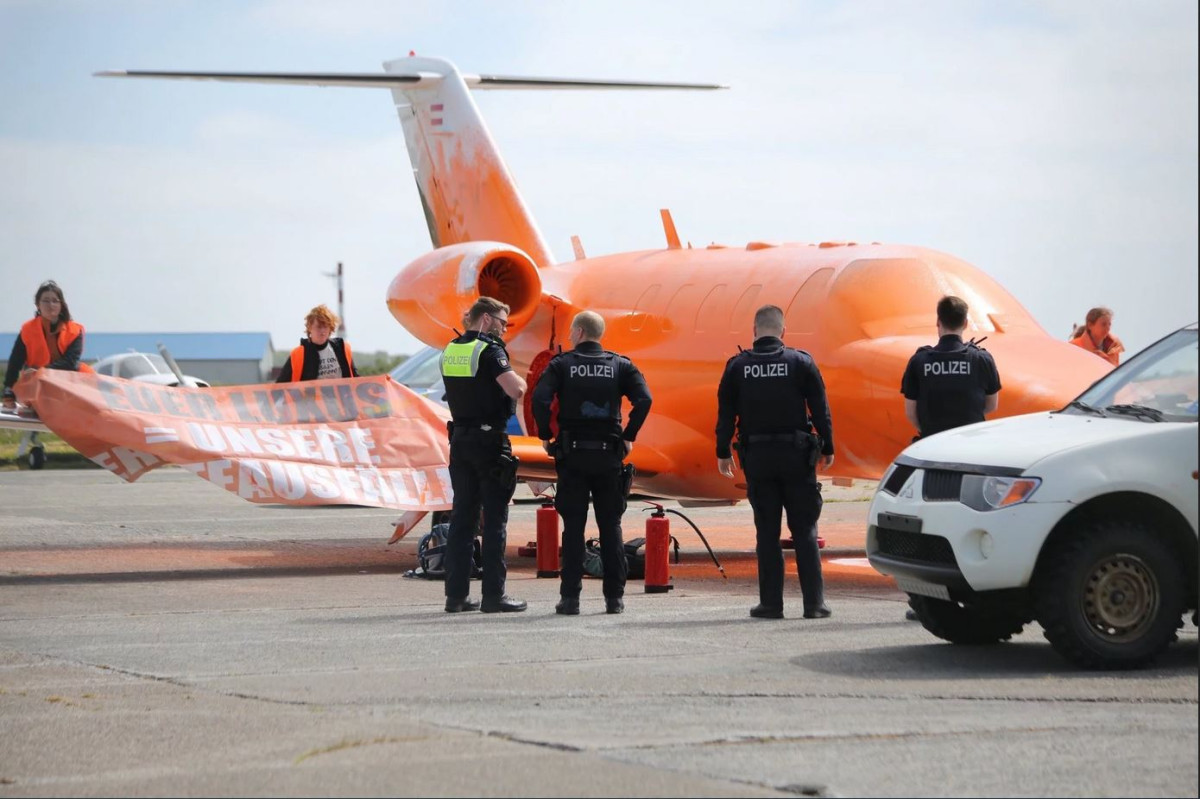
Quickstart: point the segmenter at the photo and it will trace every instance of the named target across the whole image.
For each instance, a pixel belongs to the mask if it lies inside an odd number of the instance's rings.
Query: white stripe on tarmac
[[[868,569],[873,570],[867,557],[851,557],[849,558],[836,558],[829,561],[831,563],[850,567]]]

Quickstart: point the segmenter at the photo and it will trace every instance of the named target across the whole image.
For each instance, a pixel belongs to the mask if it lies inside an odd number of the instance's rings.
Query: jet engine
[[[453,244],[432,251],[411,262],[398,273],[389,286],[387,302],[390,312],[408,331],[428,345],[442,347],[454,336],[453,329],[464,330],[463,315],[480,296],[490,296],[510,306],[509,331],[511,336],[529,321],[538,307],[542,289],[541,278],[533,260],[523,250],[498,242],[475,241]]]

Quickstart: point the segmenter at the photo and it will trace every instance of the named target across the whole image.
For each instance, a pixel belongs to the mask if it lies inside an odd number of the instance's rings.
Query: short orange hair
[[[338,316],[334,313],[325,305],[322,304],[315,307],[309,311],[305,318],[305,332],[307,333],[312,324],[319,321],[326,323],[333,331],[338,328],[339,320]]]

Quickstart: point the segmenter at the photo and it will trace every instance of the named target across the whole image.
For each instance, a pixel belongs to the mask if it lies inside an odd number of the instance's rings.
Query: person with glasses
[[[735,477],[732,452],[735,429],[756,530],[756,546],[760,602],[749,611],[752,618],[783,619],[784,562],[780,538],[782,515],[786,509],[788,527],[792,535],[803,602],[803,616],[807,619],[825,618],[832,615],[824,600],[817,525],[823,504],[815,468],[829,469],[834,462],[833,426],[821,373],[809,353],[783,345],[784,312],[775,305],[761,306],[754,316],[754,348],[740,352],[728,361],[719,384],[716,447],[719,473],[729,478]]]
[[[605,329],[604,319],[593,311],[582,311],[573,318],[568,335],[573,348],[552,358],[534,389],[532,407],[536,428],[547,452],[555,458],[557,476],[555,505],[564,522],[560,597],[556,614],[579,615],[589,495],[596,514],[603,569],[603,589],[607,614],[622,614],[627,568],[620,521],[626,506],[622,467],[651,408],[652,398],[641,372],[629,358],[602,349],[600,342]],[[558,399],[557,438],[552,444],[551,407]],[[621,400],[626,397],[631,403],[630,417],[622,430]]]
[[[526,391],[526,381],[513,371],[501,336],[508,328],[509,306],[491,297],[482,296],[472,305],[463,320],[468,332],[452,340],[442,353],[441,370],[451,417],[449,470],[454,495],[446,550],[445,611],[451,613],[480,610],[486,613],[525,611],[527,602],[506,595],[505,549],[508,505],[516,486],[516,463],[506,429],[507,421]],[[473,601],[469,596],[474,539],[482,524],[482,602]]]
[[[3,384],[3,403],[7,408],[16,404],[13,387],[24,370],[45,368],[75,371],[92,371],[81,360],[84,342],[84,327],[72,319],[62,290],[55,281],[49,280],[39,285],[35,293],[35,316],[23,324],[13,344]]]

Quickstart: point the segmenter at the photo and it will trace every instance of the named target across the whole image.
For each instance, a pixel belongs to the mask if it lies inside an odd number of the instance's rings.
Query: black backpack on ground
[[[627,566],[627,579],[644,579],[645,573],[645,539],[639,536],[624,543],[624,549]],[[583,562],[583,570],[585,575],[599,578],[603,578],[603,566],[599,539],[594,538],[586,540]],[[670,539],[674,549],[674,563],[679,564],[679,544],[675,537],[671,535]]]
[[[417,551],[418,567],[405,573],[405,577],[418,577],[442,580],[446,578],[444,559],[449,529],[449,522],[432,525],[432,529],[419,540]],[[473,541],[471,578],[481,578],[482,572],[481,540],[477,536]]]
[[[627,563],[627,579],[645,579],[645,537],[638,537],[625,542],[624,546]],[[677,565],[680,561],[679,542],[674,536],[670,536],[670,541],[673,548],[674,562]]]

